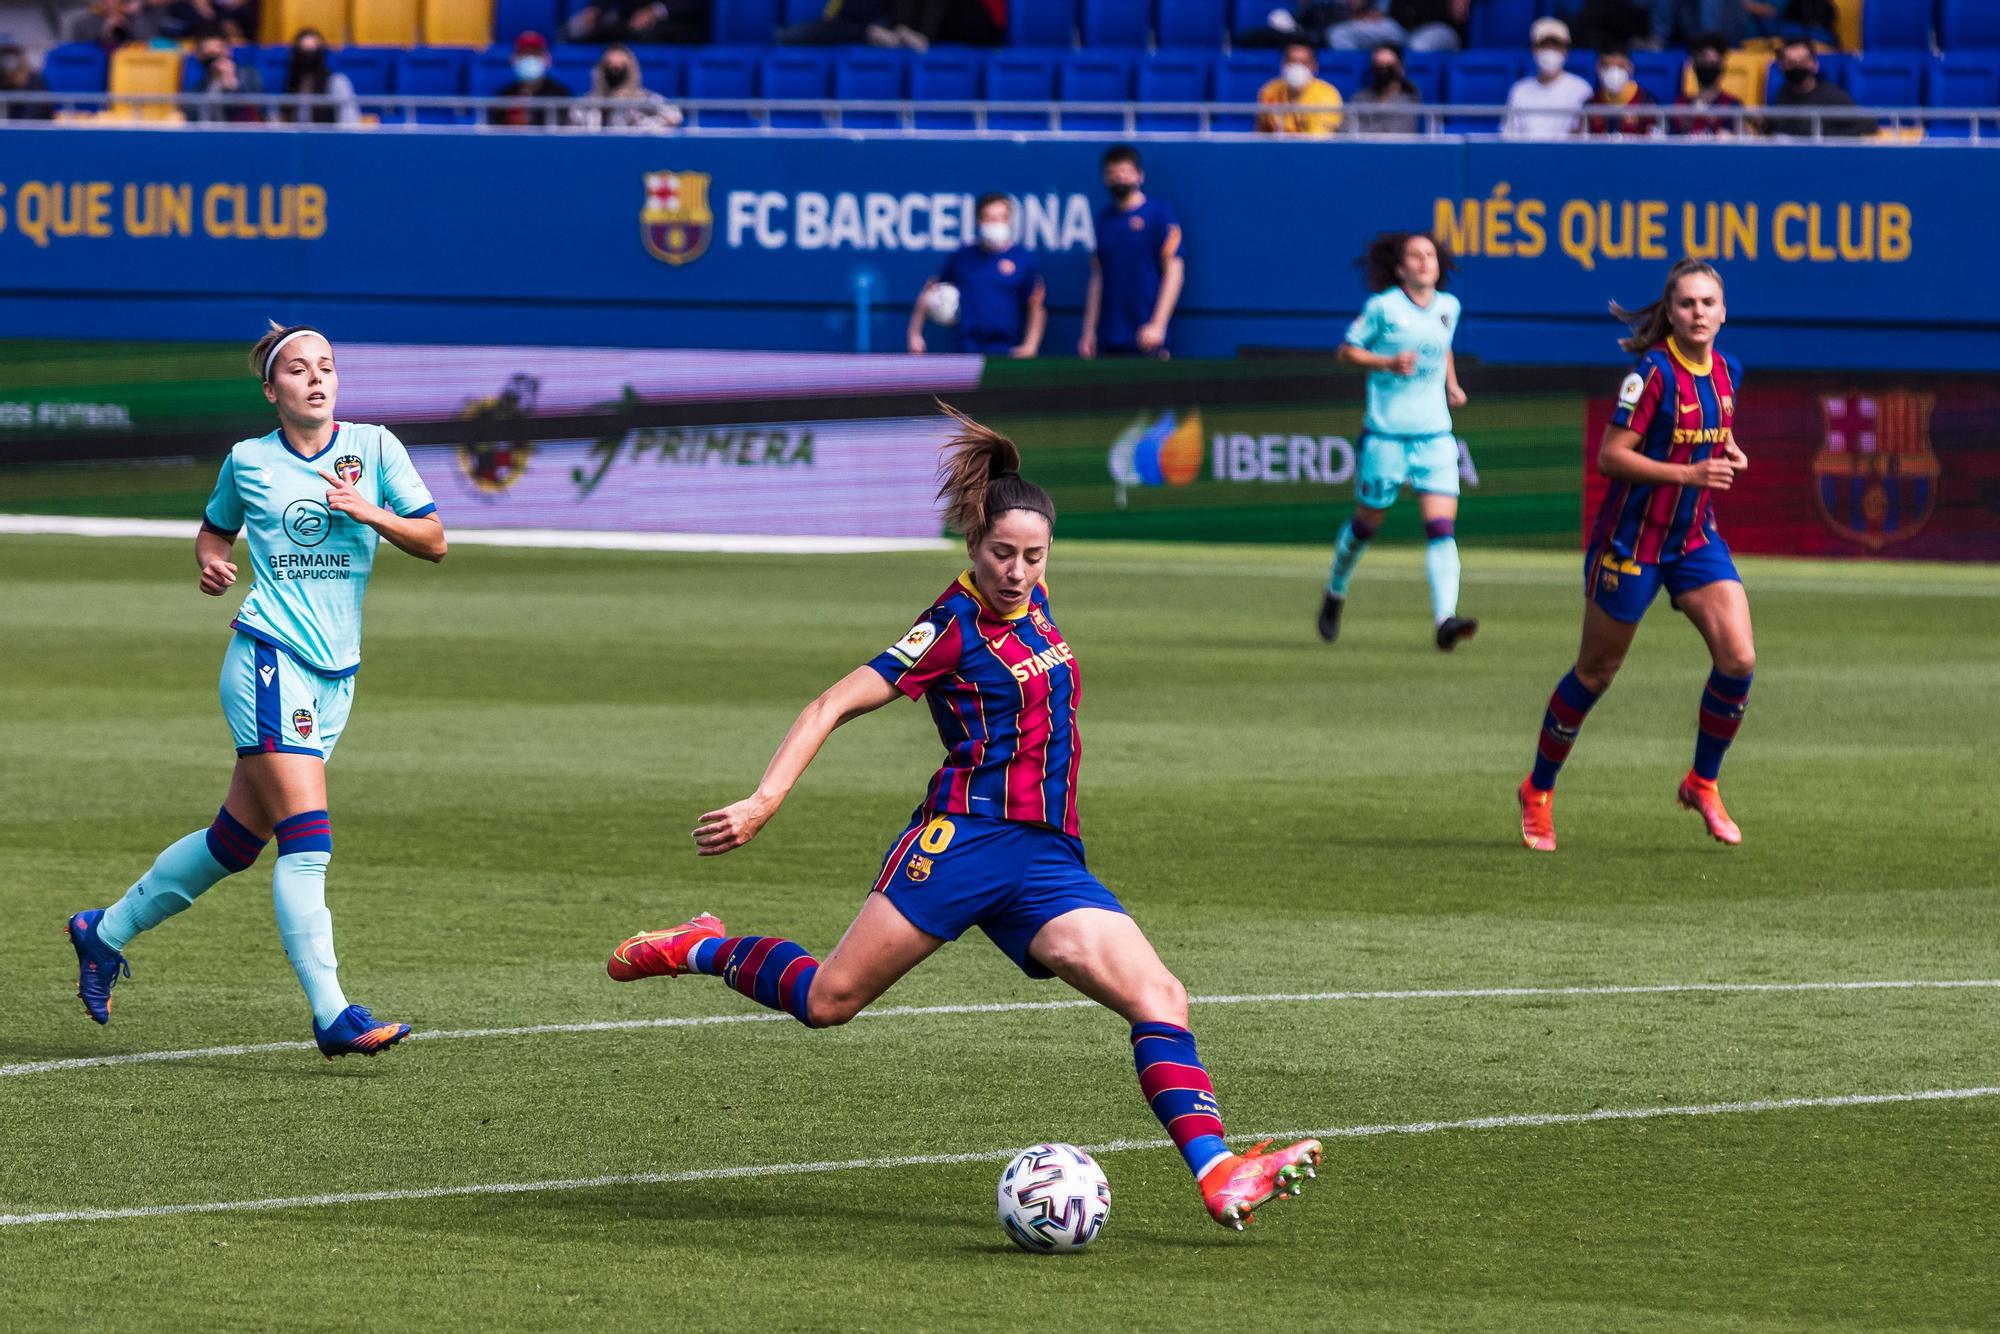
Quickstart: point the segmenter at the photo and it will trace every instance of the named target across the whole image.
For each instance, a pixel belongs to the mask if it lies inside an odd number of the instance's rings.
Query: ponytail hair
[[[1615,301],[1608,304],[1611,314],[1629,327],[1630,335],[1619,341],[1619,346],[1628,353],[1639,354],[1665,339],[1671,331],[1671,306],[1679,280],[1689,276],[1705,276],[1714,280],[1720,289],[1723,279],[1712,264],[1685,257],[1671,268],[1661,298],[1637,310],[1627,310]]]
[[[1020,476],[1021,453],[1014,442],[939,400],[939,407],[960,429],[940,448],[938,498],[945,502],[946,528],[963,533],[971,543],[977,543],[1001,515],[1014,510],[1026,510],[1040,515],[1053,527],[1056,518],[1053,503],[1044,489]]]
[[[1409,241],[1418,238],[1430,240],[1437,254],[1439,263],[1438,290],[1444,290],[1450,275],[1458,269],[1450,247],[1430,231],[1385,231],[1377,234],[1361,257],[1353,265],[1362,272],[1367,289],[1377,294],[1400,284],[1399,272]]]

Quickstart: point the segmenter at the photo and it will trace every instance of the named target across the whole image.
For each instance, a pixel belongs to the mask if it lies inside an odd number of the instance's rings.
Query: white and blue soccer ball
[[[951,327],[957,323],[960,315],[961,293],[957,286],[951,283],[937,282],[930,287],[925,298],[926,313],[930,320],[941,326]]]
[[[1044,1253],[1080,1250],[1096,1238],[1108,1217],[1111,1201],[1110,1185],[1102,1169],[1090,1155],[1069,1144],[1044,1143],[1022,1151],[1005,1168],[998,1184],[997,1205],[998,1219],[1011,1240],[1027,1251]]]

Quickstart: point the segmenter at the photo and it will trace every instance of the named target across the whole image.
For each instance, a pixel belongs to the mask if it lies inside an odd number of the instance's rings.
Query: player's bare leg
[[[1748,598],[1740,581],[1724,578],[1681,595],[1677,604],[1701,634],[1711,653],[1713,668],[1702,697],[1694,765],[1680,785],[1676,798],[1682,806],[1699,812],[1711,837],[1728,845],[1740,844],[1743,835],[1722,804],[1717,783],[1720,764],[1741,723],[1754,670],[1755,652]]]

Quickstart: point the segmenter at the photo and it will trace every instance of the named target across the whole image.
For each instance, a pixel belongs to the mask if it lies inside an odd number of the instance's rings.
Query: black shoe
[[[1450,652],[1459,641],[1472,638],[1480,626],[1476,618],[1464,618],[1452,616],[1439,623],[1436,630],[1436,645],[1442,651]]]
[[[1317,624],[1318,633],[1324,641],[1331,643],[1338,639],[1341,616],[1345,602],[1345,598],[1326,591],[1323,598],[1318,615]]]

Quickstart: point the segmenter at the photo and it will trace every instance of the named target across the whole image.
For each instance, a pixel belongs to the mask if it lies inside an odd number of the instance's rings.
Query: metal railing
[[[522,98],[405,95],[181,94],[38,92],[0,94],[0,127],[101,126],[202,129],[492,133],[597,133],[758,136],[819,133],[845,137],[1286,139],[1313,143],[1315,135],[1259,133],[1257,118],[1270,115],[1311,124],[1327,116],[1341,117],[1339,136],[1390,139],[1468,137],[1629,140],[1639,137],[1622,126],[1641,126],[1658,137],[1722,137],[1848,144],[1882,142],[2000,143],[2000,108],[1816,107],[1672,107],[1585,108],[1565,132],[1566,113],[1537,110],[1515,113],[1500,105],[1347,104],[1339,109],[1246,103],[1052,103],[734,99]],[[1599,135],[1588,132],[1590,117],[1612,122],[1613,128]],[[1509,135],[1509,124],[1540,130]],[[525,124],[507,123],[512,113],[522,113]]]

